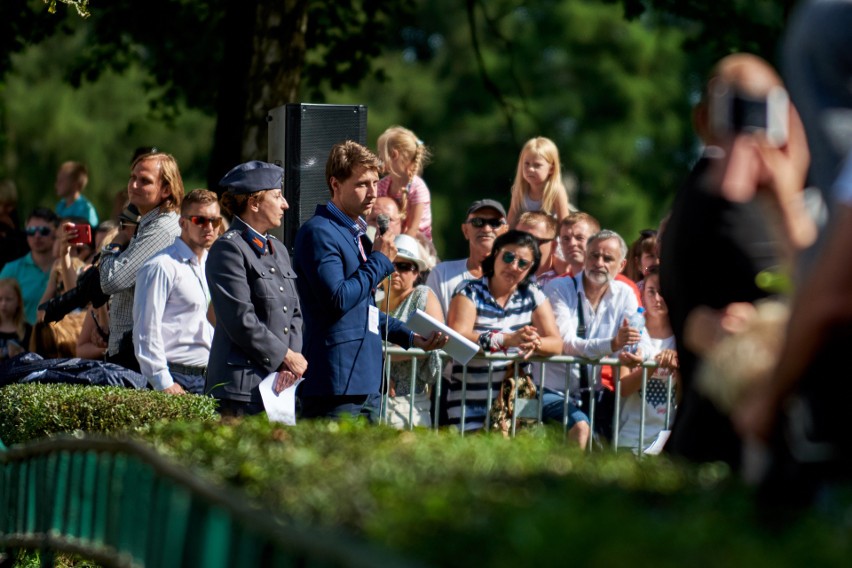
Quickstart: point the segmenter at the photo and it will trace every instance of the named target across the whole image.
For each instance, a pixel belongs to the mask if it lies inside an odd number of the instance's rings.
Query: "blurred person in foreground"
[[[765,284],[765,275],[782,275],[788,271],[794,252],[812,243],[816,229],[804,206],[803,191],[809,156],[802,125],[794,106],[788,103],[780,78],[767,62],[751,54],[734,54],[721,59],[714,68],[693,117],[695,129],[706,145],[704,153],[678,192],[665,231],[661,255],[661,291],[668,304],[671,323],[676,339],[684,395],[665,451],[696,462],[723,461],[737,471],[742,466],[743,445],[727,414],[698,387],[695,380],[699,367],[722,337],[741,328],[754,314],[754,303],[778,292]],[[707,262],[710,257],[721,260],[714,277],[708,277]]]
[[[852,264],[849,257],[849,244],[852,240],[852,52],[852,3],[848,0],[803,1],[793,16],[784,44],[785,73],[794,103],[800,108],[813,158],[812,178],[824,195],[829,209],[829,225],[822,231],[819,243],[802,264],[802,280],[794,297],[785,339],[779,349],[780,357],[764,390],[755,392],[734,413],[735,422],[742,435],[769,443],[772,450],[769,471],[763,483],[768,504],[782,500],[797,505],[808,505],[826,485],[852,476],[852,447],[846,430],[850,383],[837,360],[852,342]]]

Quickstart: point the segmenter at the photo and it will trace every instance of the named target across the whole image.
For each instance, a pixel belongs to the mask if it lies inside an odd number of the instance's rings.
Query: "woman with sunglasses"
[[[222,415],[237,416],[261,413],[264,409],[258,386],[269,374],[276,373],[275,387],[278,392],[292,385],[306,370],[307,362],[302,355],[302,314],[288,253],[284,245],[267,232],[281,225],[288,204],[282,193],[283,168],[265,162],[251,161],[235,167],[222,178],[219,184],[227,190],[221,197],[221,207],[234,216],[230,229],[213,244],[208,256],[206,271],[216,321],[207,374],[206,391],[219,400]]]
[[[417,310],[421,310],[442,323],[444,318],[438,299],[429,287],[421,283],[420,273],[429,268],[417,240],[409,235],[403,234],[397,236],[394,242],[397,248],[397,254],[393,263],[394,271],[391,275],[387,299],[379,303],[379,309],[404,322]],[[434,383],[441,373],[441,361],[436,351],[430,351],[426,359],[419,361],[413,394],[411,386],[412,359],[407,357],[391,363],[387,417],[389,424],[399,428],[409,428],[409,416],[415,426],[431,427],[429,385]]]
[[[453,296],[448,316],[448,325],[469,339],[478,343],[485,353],[521,354],[525,359],[533,355],[547,356],[561,353],[562,343],[550,303],[541,290],[531,279],[539,264],[541,256],[537,241],[530,233],[511,230],[496,239],[491,253],[483,263],[483,277],[463,283]],[[467,366],[466,394],[463,401],[463,367],[454,363],[448,398],[448,412],[450,424],[460,425],[462,404],[465,404],[465,430],[475,429],[483,426],[487,412],[488,388],[492,391],[491,400],[496,400],[505,372],[510,366],[510,361],[496,361],[492,363],[489,377],[489,361],[475,358]]]

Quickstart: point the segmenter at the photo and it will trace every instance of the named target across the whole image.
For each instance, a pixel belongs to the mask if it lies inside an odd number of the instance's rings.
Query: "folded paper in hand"
[[[295,425],[296,421],[295,410],[295,398],[296,388],[303,379],[299,379],[290,387],[279,393],[274,392],[274,386],[277,374],[273,372],[264,379],[259,385],[259,389],[265,410],[270,422],[279,422],[288,425]]]
[[[416,310],[410,316],[406,323],[409,328],[419,334],[425,337],[429,337],[434,331],[440,331],[450,338],[443,350],[455,360],[463,365],[468,363],[479,350],[479,346],[454,330],[420,310]]]

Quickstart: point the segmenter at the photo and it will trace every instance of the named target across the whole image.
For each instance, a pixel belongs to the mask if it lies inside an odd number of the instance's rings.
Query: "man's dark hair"
[[[55,212],[51,208],[39,207],[33,210],[27,218],[27,223],[33,218],[38,218],[43,219],[49,222],[54,228],[58,227],[59,219]]]

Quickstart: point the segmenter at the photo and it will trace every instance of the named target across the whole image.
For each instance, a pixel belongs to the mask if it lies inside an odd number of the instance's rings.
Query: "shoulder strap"
[[[586,327],[584,321],[584,312],[582,299],[579,290],[579,285],[573,276],[570,277],[575,289],[577,296],[577,306],[578,316],[577,337],[585,339],[586,337]]]

